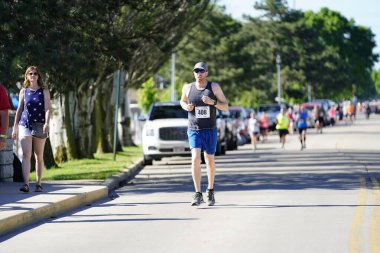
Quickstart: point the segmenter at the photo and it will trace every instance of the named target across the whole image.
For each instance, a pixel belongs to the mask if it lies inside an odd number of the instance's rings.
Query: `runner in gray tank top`
[[[194,198],[190,205],[197,206],[203,202],[203,197],[201,189],[201,152],[204,152],[206,162],[208,179],[207,196],[207,202],[210,207],[215,204],[214,190],[215,168],[215,155],[217,140],[216,117],[216,109],[224,110],[228,110],[228,103],[224,94],[219,84],[214,82],[207,82],[208,70],[206,64],[202,62],[198,62],[193,68],[195,80],[195,83],[185,84],[182,90],[182,94],[180,102],[183,109],[188,111],[189,124],[187,132],[192,156],[192,166],[191,164],[193,183],[194,181],[195,193]]]
[[[196,87],[196,82],[190,84],[190,89],[188,99],[191,104],[197,105],[196,108],[188,113],[189,123],[188,128],[192,130],[211,129],[216,128],[216,107],[205,104],[202,100],[202,96],[207,96],[216,102],[216,98],[212,90],[211,86],[211,82],[207,82],[207,84],[205,88],[199,91]]]

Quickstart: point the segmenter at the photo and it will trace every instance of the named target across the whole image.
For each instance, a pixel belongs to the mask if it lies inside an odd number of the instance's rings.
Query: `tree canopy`
[[[220,9],[215,9],[201,25],[193,29],[180,45],[179,50],[179,66],[181,77],[188,81],[192,81],[191,73],[192,65],[199,60],[203,60],[210,64],[210,78],[221,83],[228,96],[230,102],[254,107],[258,104],[274,102],[277,92],[276,56],[281,55],[281,83],[283,98],[288,102],[302,102],[307,100],[307,84],[312,84],[313,98],[326,98],[339,99],[350,96],[354,85],[360,96],[366,96],[375,90],[370,76],[373,67],[379,56],[372,52],[375,46],[374,35],[370,29],[356,24],[354,20],[349,20],[336,11],[325,8],[316,13],[289,9],[285,1],[277,0],[267,0],[256,3],[255,8],[259,9],[263,15],[258,17],[248,17],[246,22],[238,22],[227,15]]]

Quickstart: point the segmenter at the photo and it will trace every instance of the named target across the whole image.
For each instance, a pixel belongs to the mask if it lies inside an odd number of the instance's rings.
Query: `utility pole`
[[[277,100],[280,105],[281,103],[281,79],[280,74],[281,68],[280,64],[281,66],[281,58],[279,54],[278,53],[276,57],[277,71]]]

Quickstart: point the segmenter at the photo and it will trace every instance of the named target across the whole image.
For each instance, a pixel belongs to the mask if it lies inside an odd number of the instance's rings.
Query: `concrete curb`
[[[36,223],[49,218],[54,217],[72,210],[95,202],[108,197],[110,192],[124,185],[138,174],[144,166],[143,159],[140,159],[130,167],[119,173],[108,178],[102,183],[99,185],[84,186],[81,190],[83,192],[67,193],[63,192],[60,196],[61,200],[48,200],[43,204],[39,204],[42,200],[36,201],[37,207],[21,203],[9,203],[1,207],[8,208],[11,210],[0,213],[0,237],[8,233],[29,225]],[[32,200],[34,197],[41,198],[50,197],[48,192],[45,197],[43,194],[31,197]]]
[[[33,209],[29,210],[22,210],[5,215],[0,220],[0,236],[12,231],[23,227],[43,220],[48,218],[53,217],[71,210],[78,207],[95,202],[96,201],[108,197],[108,189],[105,187],[98,187],[98,189],[78,194],[64,199],[59,201],[49,203]]]
[[[143,169],[144,165],[143,159],[141,159],[136,162],[130,167],[119,173],[108,178],[104,181],[103,185],[107,186],[108,190],[109,193],[114,190],[124,185],[129,181],[132,179]]]

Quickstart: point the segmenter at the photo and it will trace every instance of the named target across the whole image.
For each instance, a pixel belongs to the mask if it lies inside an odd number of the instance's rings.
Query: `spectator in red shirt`
[[[9,123],[9,113],[8,111],[11,107],[7,93],[3,85],[0,82],[0,150],[4,149],[7,143],[7,134]]]

